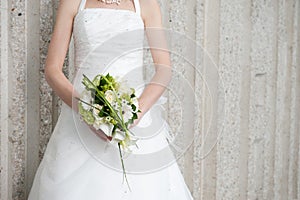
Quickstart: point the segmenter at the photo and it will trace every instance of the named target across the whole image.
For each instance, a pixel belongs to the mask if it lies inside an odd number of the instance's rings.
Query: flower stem
[[[125,179],[127,184],[130,191],[131,191],[131,189],[129,185],[125,169],[124,164],[123,156],[121,151],[120,142],[118,142],[118,146],[121,159],[121,163],[123,171],[123,176],[124,174],[123,178],[123,182],[125,177]]]

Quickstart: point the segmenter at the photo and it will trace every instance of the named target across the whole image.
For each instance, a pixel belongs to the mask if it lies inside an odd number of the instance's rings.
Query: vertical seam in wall
[[[31,188],[33,179],[39,164],[39,138],[40,116],[39,108],[40,104],[39,75],[40,57],[39,52],[39,41],[40,31],[39,27],[40,22],[39,17],[39,0],[27,0],[25,3],[25,9],[26,13],[25,18],[25,31],[26,35],[25,39],[26,59],[26,70],[25,68],[26,82],[25,95],[27,103],[26,105],[25,122],[25,165],[25,198],[27,198]]]
[[[291,39],[290,43],[289,48],[291,48],[290,53],[290,62],[291,68],[290,83],[291,87],[289,96],[291,97],[290,102],[290,111],[291,109],[289,116],[290,120],[289,133],[289,140],[288,153],[291,157],[292,158],[288,159],[287,174],[287,191],[288,197],[289,199],[293,199],[294,187],[293,180],[297,177],[294,177],[294,168],[296,150],[295,145],[296,144],[295,137],[296,137],[295,132],[295,118],[297,118],[297,115],[292,108],[296,108],[296,101],[295,103],[296,94],[295,90],[296,86],[296,71],[294,71],[294,66],[296,65],[295,60],[294,53],[296,50],[295,46],[297,37],[297,30],[293,28],[296,27],[296,21],[297,23],[296,15],[297,11],[295,5],[296,7],[296,1],[293,1],[292,8],[291,21],[292,19],[291,26]],[[293,119],[292,121],[293,117],[294,115],[294,121]],[[295,72],[295,74],[292,73]]]
[[[204,83],[201,86],[202,90],[203,88],[201,95],[202,93],[201,106],[202,104],[201,112],[203,112],[199,115],[202,117],[201,126],[201,133],[205,133],[205,107],[206,101],[205,97],[206,89],[205,85],[206,81],[201,81]],[[204,163],[202,158],[201,157],[201,162],[200,166],[201,166],[200,174],[201,178],[200,185],[201,188],[200,195],[199,195],[201,200],[205,198],[203,198],[204,194],[204,189],[203,191],[205,180],[204,182],[204,178],[205,176],[203,175],[204,167]],[[204,30],[202,31],[203,37],[204,38],[205,31],[205,27],[206,15],[205,14],[207,9],[207,5],[206,0],[204,0],[203,13],[203,24],[202,26]],[[203,147],[203,134],[201,134],[201,150]],[[203,43],[201,43],[201,45],[203,49],[202,51],[204,51],[203,54],[205,53],[204,48],[204,40],[203,38]],[[205,69],[203,67],[202,78],[205,80],[204,75],[204,71]],[[201,63],[204,63],[204,59],[203,60],[202,58]],[[201,153],[200,154],[201,156]]]
[[[280,1],[276,0],[275,7],[275,11],[276,15],[275,20],[276,20],[274,24],[275,24],[276,35],[275,38],[275,44],[274,46],[276,47],[274,53],[274,68],[275,66],[274,75],[274,97],[275,97],[273,106],[275,115],[272,122],[274,125],[273,129],[275,135],[277,127],[276,121],[277,117],[276,112],[277,99],[276,101],[277,93],[277,81],[278,71],[277,67],[278,63],[278,29],[279,13],[278,15],[279,7],[279,2]],[[273,176],[272,175],[273,180],[272,181],[272,185],[270,186],[271,194],[271,199],[274,199],[275,195],[274,196],[275,188],[275,180],[274,176],[275,168],[275,154],[276,140],[274,135],[272,143],[273,145],[272,149],[273,155],[272,172],[271,172]]]
[[[203,13],[200,9],[201,3],[205,0],[196,1],[195,7],[196,7],[195,13],[196,17],[195,24],[195,35],[196,45],[195,49],[196,53],[196,72],[194,76],[196,93],[196,98],[198,102],[194,114],[195,118],[194,123],[194,130],[196,130],[195,134],[194,145],[194,149],[193,180],[193,190],[194,198],[201,199],[203,198],[201,196],[203,191],[202,184],[202,169],[201,164],[202,166],[200,153],[200,144],[201,140],[200,139],[203,128],[203,108],[200,106],[203,106],[203,96],[201,95],[203,86],[200,84],[204,82],[200,81],[202,77],[196,74],[201,74],[201,67],[202,59],[200,60],[202,53],[202,29],[198,28],[203,26],[202,21],[203,17]]]
[[[295,89],[296,91],[295,98],[296,104],[296,108],[299,112],[300,107],[300,67],[299,69],[300,61],[300,12],[300,3],[298,0],[297,2],[298,5],[297,10],[297,32],[296,39],[295,39],[297,44],[296,47],[296,63],[295,63],[297,67],[296,68],[296,85]],[[298,111],[297,113],[296,111],[295,129],[295,135],[297,136],[297,140],[295,140],[297,148],[297,151],[295,152],[296,156],[298,153],[298,156],[295,163],[296,164],[295,168],[296,166],[295,172],[296,170],[295,179],[295,197],[299,199],[300,199],[300,169],[299,171],[300,163],[300,135],[300,122],[300,115]]]
[[[9,182],[9,173],[8,169],[9,161],[9,129],[8,131],[9,125],[8,100],[9,96],[8,80],[8,66],[9,62],[8,57],[8,20],[9,22],[8,15],[8,0],[1,0],[1,58],[1,199],[10,200],[11,196],[10,192],[13,191],[10,189],[11,185]]]
[[[25,186],[27,186],[28,176],[28,166],[27,168],[28,160],[28,130],[27,132],[28,128],[28,68],[27,70],[28,65],[26,66],[25,67],[25,90],[25,98],[27,102],[26,104],[25,115],[24,124],[25,122],[24,145],[24,151],[25,157],[24,155],[25,163],[25,175],[24,173]],[[25,4],[25,39],[24,44],[25,42],[26,55],[26,59],[25,60],[27,65],[28,53],[28,22],[29,18],[28,17],[28,6],[27,6],[30,1],[26,1]],[[25,198],[28,198],[27,192],[25,187]]]
[[[201,195],[201,199],[216,199],[216,194],[217,180],[214,178],[217,173],[217,145],[219,134],[217,121],[219,120],[217,112],[218,110],[219,97],[218,86],[220,79],[218,71],[218,65],[215,61],[219,62],[219,53],[220,33],[219,25],[220,21],[219,15],[220,4],[216,1],[204,1],[203,14],[203,36],[206,40],[203,40],[203,77],[204,79],[202,89],[203,87],[203,106],[202,110],[203,122],[202,120],[204,137],[202,138],[203,158],[201,165],[201,182],[202,188]],[[215,13],[210,13],[212,6],[216,7]],[[215,67],[214,71],[211,69]],[[213,78],[215,78],[213,82]]]
[[[299,69],[300,61],[300,17],[300,2],[298,1],[296,1],[297,17],[296,15],[297,21],[297,25],[298,25],[297,29],[297,33],[296,38],[297,36],[296,43],[297,41],[296,50],[296,65],[298,66],[297,69],[296,74],[297,72],[296,80],[297,85],[296,87],[296,91],[298,92],[296,95],[297,108],[300,109],[300,67]],[[300,146],[299,148],[300,142],[300,123],[297,123],[296,124],[295,134],[297,135],[298,139],[297,138],[298,146],[298,152],[295,153],[298,154],[297,159],[298,159],[296,165],[296,191],[294,191],[298,194],[294,195],[298,198],[296,199],[300,199],[300,173],[299,169],[300,165]],[[295,118],[299,120],[297,121],[299,122],[300,119],[299,118],[300,117],[299,112],[297,112],[298,118]]]
[[[289,141],[291,137],[290,125],[291,121],[291,94],[292,74],[291,76],[292,68],[292,53],[291,48],[292,44],[293,22],[293,18],[291,13],[294,11],[289,9],[292,8],[292,1],[287,1],[285,5],[285,12],[286,16],[285,20],[286,25],[285,26],[287,34],[287,50],[285,54],[286,54],[286,65],[287,65],[286,69],[285,86],[286,86],[285,97],[286,100],[284,105],[285,107],[284,115],[286,116],[287,123],[289,123],[289,126],[285,127],[287,128],[286,136],[287,138],[282,142],[285,142],[281,145],[284,147],[283,150],[283,156],[286,160],[285,164],[283,168],[282,177],[283,175],[283,181],[281,186],[282,188],[282,192],[283,196],[285,196],[289,199],[288,195],[289,185],[288,178],[289,170],[288,168],[291,161],[292,160],[287,157],[291,154],[289,154],[290,145]]]
[[[280,69],[282,67],[279,66],[280,58],[280,44],[282,43],[280,33],[281,35],[280,30],[282,26],[280,23],[282,19],[281,20],[282,14],[282,10],[285,5],[285,1],[283,0],[279,0],[278,3],[277,11],[276,13],[278,14],[277,19],[277,32],[276,30],[277,35],[276,46],[277,46],[276,51],[276,63],[275,67],[276,69],[276,73],[275,82],[276,80],[275,89],[275,114],[276,112],[275,123],[274,152],[274,167],[273,194],[273,199],[281,199],[282,195],[282,182],[282,168],[283,167],[278,164],[279,161],[277,159],[281,160],[282,156],[282,149],[279,148],[282,146],[282,135],[281,128],[280,130],[282,124],[280,124],[281,120],[282,113],[285,111],[281,112],[279,100],[280,100],[284,99],[280,96],[281,89],[280,91],[280,84],[281,76],[284,76],[280,74],[279,75]],[[281,183],[278,186],[277,182]],[[283,106],[285,106],[284,102],[283,104],[282,102]],[[284,84],[286,83],[284,80]],[[277,153],[277,158],[276,156]],[[277,177],[275,176],[278,175]]]
[[[51,112],[52,130],[51,128],[50,138],[52,134],[56,125],[58,118],[59,113],[58,112],[58,106],[59,98],[52,89],[53,88],[50,88],[52,96]],[[56,8],[56,2],[58,2],[59,1],[52,0],[51,1],[53,4],[53,12],[52,31],[53,33],[53,28],[56,22],[57,11],[59,11]],[[63,70],[66,58],[65,56],[62,66],[62,70]],[[51,38],[50,39],[51,41]]]
[[[252,36],[251,32],[252,28],[251,18],[252,14],[252,1],[248,4],[250,4],[248,12],[249,12],[248,20],[250,21],[248,29],[249,33],[249,41],[247,42],[248,57],[249,65],[242,66],[245,68],[242,73],[244,74],[244,78],[241,81],[241,87],[248,87],[241,90],[247,91],[247,96],[243,95],[242,95],[240,103],[244,102],[243,107],[241,104],[241,116],[240,114],[241,119],[240,134],[244,136],[245,137],[240,138],[240,158],[239,160],[240,172],[243,167],[245,167],[245,172],[244,177],[242,173],[239,177],[240,181],[239,196],[242,199],[247,199],[248,195],[248,166],[249,144],[249,108],[250,104],[251,86],[251,73],[250,69],[252,64],[251,60],[252,42]],[[243,108],[244,106],[244,110],[243,112]]]
[[[195,28],[196,21],[194,13],[194,10],[196,2],[195,0],[194,0],[190,2],[190,3],[185,9],[186,16],[185,17],[185,21],[187,22],[185,25],[186,30],[185,31],[185,35],[187,35],[187,44],[188,44],[193,41],[194,44],[195,40],[195,36],[196,38],[195,31],[194,32]],[[193,147],[192,145],[187,148],[187,150],[184,155],[184,170],[185,180],[190,189],[192,185],[193,177],[194,165],[189,164],[194,162],[193,161],[194,149]],[[189,95],[194,96],[195,94],[194,87],[195,89],[195,74],[196,54],[195,50],[190,52],[192,53],[186,57],[190,59],[191,60],[187,60],[190,64],[191,68],[189,69],[187,68],[186,74],[188,78],[189,80],[190,78],[190,87],[191,87],[193,91],[191,92],[185,91],[187,95]],[[189,122],[185,122],[185,124],[190,128],[186,129],[188,130],[194,134],[195,122],[194,124],[195,115],[190,115],[191,121]],[[188,106],[190,107],[186,108],[189,113],[193,113],[194,107]],[[189,103],[190,101],[190,105],[195,105],[195,98],[190,98]],[[191,142],[187,140],[188,144],[189,143]],[[190,20],[193,23],[189,23]],[[191,144],[194,144],[194,140],[193,143]]]

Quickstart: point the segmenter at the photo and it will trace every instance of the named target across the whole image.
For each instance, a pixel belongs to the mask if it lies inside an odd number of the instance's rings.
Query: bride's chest
[[[144,24],[142,18],[134,12],[128,10],[124,10],[104,9],[94,8],[96,9],[86,9],[82,11],[77,14],[74,20],[73,29],[73,35],[75,40],[84,41],[86,40],[96,42],[102,42],[109,38],[115,37],[119,37],[123,34],[127,34],[130,32],[140,32],[144,30]]]

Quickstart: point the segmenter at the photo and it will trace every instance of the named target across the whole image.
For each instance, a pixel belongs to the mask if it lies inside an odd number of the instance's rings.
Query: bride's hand
[[[111,141],[112,139],[112,137],[107,136],[102,130],[98,130],[93,127],[92,125],[88,125],[91,130],[102,139],[105,141]]]

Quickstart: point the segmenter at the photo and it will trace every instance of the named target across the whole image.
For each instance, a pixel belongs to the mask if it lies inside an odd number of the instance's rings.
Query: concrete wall
[[[300,0],[172,0],[164,1],[160,0],[165,26],[171,30],[178,31],[205,48],[211,57],[195,49],[191,59],[195,61],[195,68],[178,67],[189,81],[197,94],[195,99],[185,99],[184,116],[192,116],[192,120],[183,123],[184,127],[192,131],[198,136],[193,145],[179,162],[186,180],[196,200],[227,199],[262,199],[289,200],[300,199],[300,150],[299,146],[300,96]],[[25,200],[32,183],[33,178],[59,114],[59,102],[46,83],[43,73],[44,63],[58,0],[0,0],[1,21],[0,25],[1,61],[1,71],[0,100],[1,104],[0,167],[0,200]],[[64,67],[65,74],[69,77],[72,73],[72,47]],[[168,106],[172,123],[174,115],[173,105],[175,100],[171,97]],[[185,97],[185,90],[178,84],[178,93]],[[194,103],[199,104],[201,109],[194,109]],[[210,59],[217,63],[217,71]],[[210,90],[205,89],[204,79]],[[176,121],[171,126],[176,126]]]

